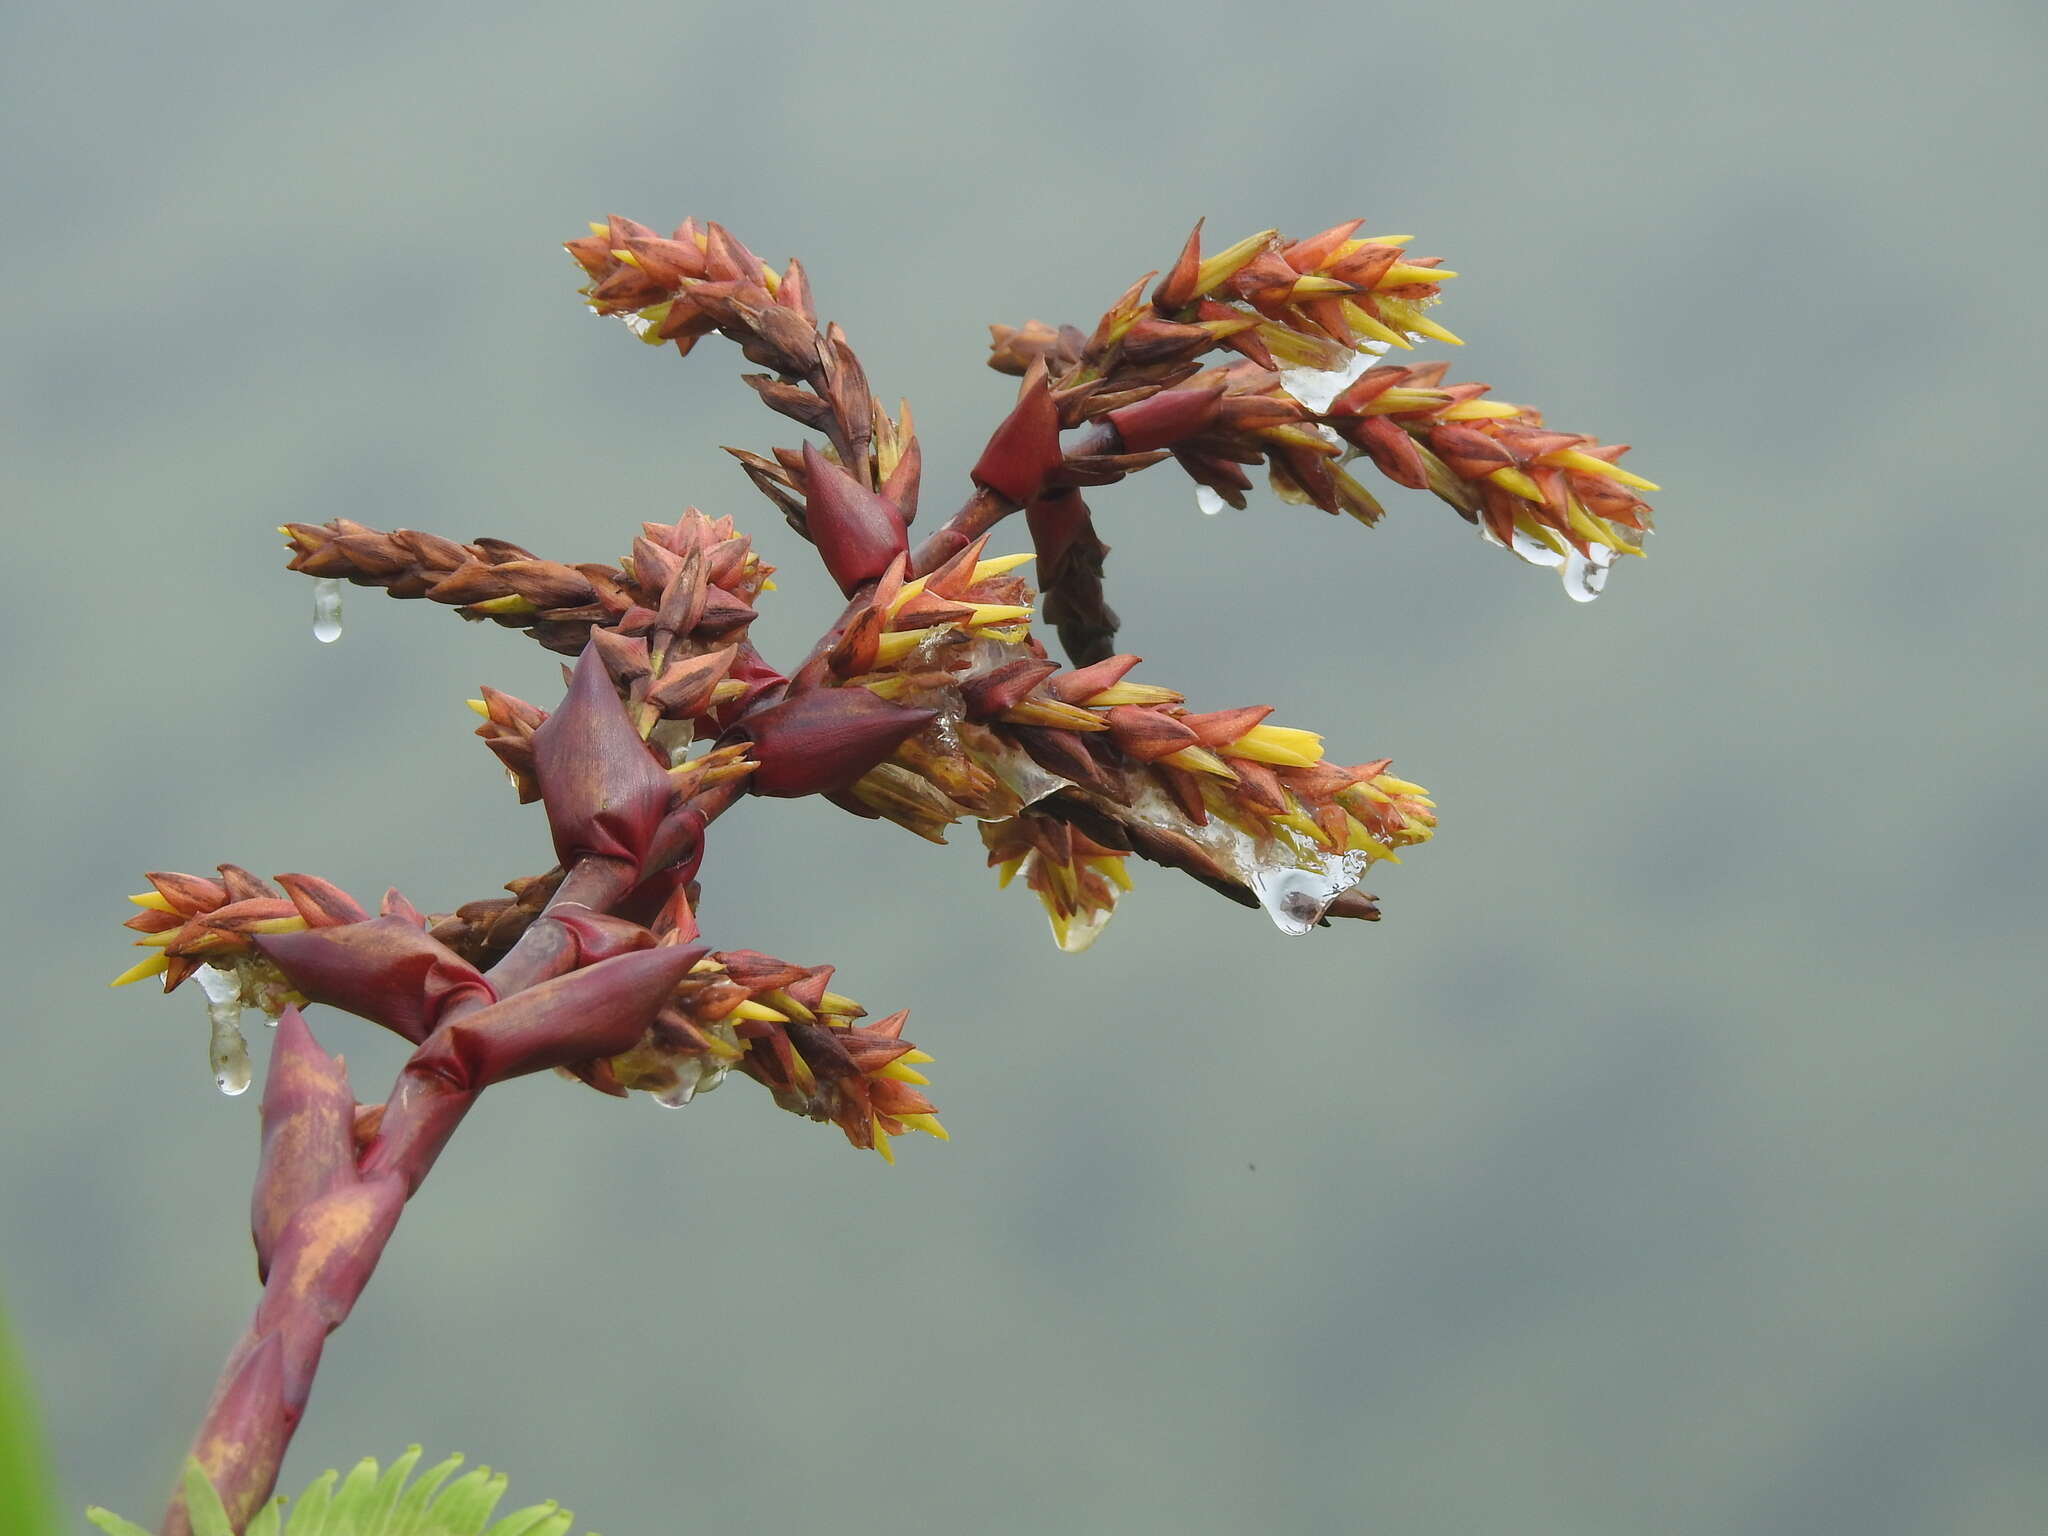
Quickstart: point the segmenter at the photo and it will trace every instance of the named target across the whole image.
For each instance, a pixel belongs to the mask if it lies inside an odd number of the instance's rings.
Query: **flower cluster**
[[[779,668],[755,649],[751,628],[772,573],[728,516],[645,522],[617,563],[556,561],[506,542],[334,522],[284,524],[292,569],[315,579],[315,636],[337,639],[345,583],[444,604],[577,659],[553,709],[483,687],[476,734],[547,825],[552,865],[438,916],[388,892],[375,913],[314,876],[152,874],[130,921],[147,956],[117,980],[197,981],[207,996],[215,1080],[236,1093],[252,1079],[239,1019],[250,1005],[280,1021],[263,1092],[263,1146],[251,1216],[265,1294],[212,1399],[193,1454],[237,1529],[261,1506],[304,1407],[325,1338],[349,1314],[401,1212],[478,1096],[506,1079],[550,1069],[605,1093],[685,1106],[737,1070],[788,1109],[892,1160],[891,1140],[913,1130],[945,1140],[900,1011],[872,1023],[819,966],[701,942],[698,877],[712,823],[742,800],[816,796],[940,843],[959,820],[976,821],[991,865],[1038,896],[1062,950],[1084,949],[1103,928],[1138,858],[1183,872],[1298,935],[1338,917],[1379,917],[1359,878],[1434,834],[1433,804],[1384,759],[1340,765],[1315,732],[1271,723],[1266,705],[1194,710],[1180,690],[1137,678],[1107,599],[1109,550],[1084,494],[1172,460],[1205,510],[1241,505],[1261,464],[1280,499],[1377,523],[1383,511],[1352,465],[1443,498],[1493,542],[1563,570],[1568,592],[1593,596],[1616,553],[1639,553],[1651,521],[1623,452],[1446,378],[1442,365],[1384,362],[1425,342],[1460,344],[1429,313],[1453,273],[1352,221],[1295,241],[1268,230],[1204,256],[1199,223],[1164,277],[1139,279],[1093,326],[994,327],[991,364],[1019,379],[1016,397],[973,459],[965,501],[915,543],[923,459],[908,403],[885,411],[842,329],[821,322],[803,266],[769,267],[719,224],[686,219],[668,235],[615,216],[568,244],[592,310],[682,354],[716,332],[762,371],[742,376],[767,408],[808,434],[799,445],[727,451],[817,556],[846,601],[803,658]],[[390,1029],[412,1048],[386,1099],[362,1104],[298,1011],[316,1003]],[[990,530],[1021,512],[1033,554],[989,555]],[[1033,632],[1035,607],[1066,653],[1063,666]],[[190,1536],[188,1513],[174,1500],[166,1536]]]
[[[459,1024],[465,1082],[493,1057],[468,1019],[640,953],[693,950],[618,1048],[540,1053],[593,1087],[684,1104],[738,1069],[781,1103],[882,1151],[904,1129],[939,1130],[897,1013],[875,1025],[828,986],[831,967],[800,967],[750,951],[697,949],[698,866],[708,824],[742,797],[818,796],[939,843],[961,819],[977,822],[991,866],[1038,895],[1063,950],[1090,944],[1130,883],[1130,857],[1177,869],[1298,933],[1338,917],[1379,917],[1359,878],[1434,833],[1433,803],[1383,759],[1337,764],[1314,732],[1270,723],[1265,705],[1195,710],[1181,691],[1138,678],[1106,599],[1106,547],[1082,493],[1170,460],[1194,481],[1204,507],[1242,506],[1260,464],[1280,498],[1377,523],[1384,509],[1351,467],[1440,496],[1494,541],[1594,592],[1615,553],[1641,553],[1650,483],[1618,466],[1625,448],[1545,427],[1541,413],[1446,380],[1443,364],[1382,361],[1425,342],[1461,343],[1429,314],[1454,272],[1353,220],[1296,241],[1267,230],[1206,256],[1199,223],[1166,273],[1139,279],[1089,329],[994,326],[991,365],[1020,379],[1017,397],[973,463],[968,501],[920,543],[912,543],[923,461],[908,406],[884,411],[841,328],[822,323],[802,264],[771,268],[719,224],[686,219],[669,235],[616,216],[570,243],[591,309],[681,353],[720,333],[764,371],[744,376],[765,404],[820,440],[734,455],[749,479],[814,548],[848,603],[803,660],[785,672],[755,650],[749,630],[773,573],[728,516],[645,523],[617,563],[566,563],[502,542],[335,522],[284,525],[294,571],[448,605],[578,658],[567,697],[552,712],[486,686],[472,703],[481,737],[524,800],[545,807],[556,865],[433,918],[391,893],[374,918],[325,882],[285,875],[274,888],[228,865],[217,880],[158,874],[132,923],[153,953],[121,980],[162,973],[168,989],[200,969],[219,1008],[321,1001],[377,1020],[427,1051]],[[1022,511],[1035,553],[990,556],[989,530]],[[1031,627],[1039,599],[1072,664],[1055,661]]]

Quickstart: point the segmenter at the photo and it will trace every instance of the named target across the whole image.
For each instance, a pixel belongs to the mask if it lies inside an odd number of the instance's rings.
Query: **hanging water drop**
[[[1248,871],[1248,883],[1273,922],[1284,933],[1294,936],[1307,934],[1321,921],[1332,901],[1355,885],[1371,860],[1363,851],[1324,855],[1320,850],[1302,850],[1300,864],[1276,860],[1263,862]]]
[[[1510,547],[1515,554],[1525,562],[1539,567],[1554,568],[1562,566],[1567,557],[1542,539],[1518,526],[1513,530]]]
[[[1604,588],[1616,552],[1604,545],[1592,544],[1588,555],[1582,555],[1575,550],[1564,560],[1562,575],[1566,595],[1575,602],[1588,603],[1598,597]]]
[[[1062,952],[1071,954],[1084,952],[1091,947],[1105,929],[1113,914],[1113,907],[1081,908],[1063,919],[1049,915],[1056,945]]]
[[[330,644],[338,640],[342,633],[342,581],[332,578],[321,578],[314,582],[314,598],[313,637],[322,644]]]
[[[1206,485],[1197,485],[1195,492],[1196,506],[1203,515],[1215,516],[1224,509],[1226,502],[1219,492]]]
[[[236,1096],[248,1090],[253,1075],[240,1022],[243,1010],[240,981],[233,973],[219,970],[211,966],[201,966],[193,977],[206,995],[210,1028],[209,1059],[217,1087],[223,1095]]]
[[[1335,368],[1281,367],[1279,375],[1283,389],[1302,405],[1319,414],[1326,411],[1342,391],[1379,361],[1389,349],[1388,343],[1368,340],[1360,342],[1351,356]]]
[[[697,1093],[697,1082],[693,1071],[672,1087],[652,1094],[653,1101],[661,1107],[674,1109],[687,1106]]]

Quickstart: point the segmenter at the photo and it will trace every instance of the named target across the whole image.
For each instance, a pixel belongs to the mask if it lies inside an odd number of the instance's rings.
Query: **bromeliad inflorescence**
[[[1016,402],[980,453],[964,505],[915,544],[922,458],[909,407],[884,411],[841,329],[819,323],[803,266],[768,267],[720,226],[687,220],[669,236],[616,217],[571,243],[592,309],[682,353],[718,331],[760,368],[744,382],[818,440],[733,456],[825,564],[847,604],[806,656],[784,669],[756,651],[749,630],[773,573],[727,516],[644,523],[617,562],[562,563],[504,542],[334,522],[285,524],[291,568],[316,579],[318,636],[336,638],[343,582],[441,603],[577,658],[552,712],[485,687],[477,731],[524,801],[543,805],[554,863],[487,898],[429,917],[392,890],[373,913],[315,876],[152,874],[129,922],[151,953],[118,980],[197,978],[208,994],[216,1080],[237,1093],[251,1077],[237,1020],[246,1005],[282,1021],[266,1082],[254,1225],[266,1299],[226,1372],[194,1451],[239,1523],[267,1495],[326,1337],[359,1294],[400,1211],[479,1092],[505,1078],[550,1068],[606,1093],[684,1105],[737,1070],[781,1104],[883,1154],[910,1129],[944,1138],[900,1011],[875,1022],[832,986],[833,970],[699,942],[697,877],[709,824],[742,798],[818,796],[938,842],[962,819],[977,823],[991,866],[1038,895],[1062,950],[1092,943],[1130,882],[1131,857],[1180,870],[1292,932],[1380,912],[1357,883],[1370,867],[1433,835],[1432,802],[1384,759],[1336,764],[1314,731],[1270,723],[1266,706],[1213,707],[1137,672],[1104,596],[1107,552],[1082,493],[1170,459],[1193,480],[1200,507],[1241,506],[1261,463],[1280,499],[1376,523],[1384,510],[1353,468],[1438,495],[1496,545],[1562,573],[1571,596],[1595,596],[1617,554],[1640,554],[1651,520],[1619,447],[1546,427],[1540,413],[1446,381],[1444,364],[1381,361],[1424,342],[1459,343],[1429,313],[1451,272],[1352,221],[1295,242],[1267,230],[1205,258],[1198,226],[1162,280],[1140,279],[1093,326],[994,326],[991,366],[1022,379]],[[370,1019],[415,1047],[387,1100],[361,1105],[297,1012],[314,1002]],[[990,531],[1021,510],[1033,552],[990,553]],[[1037,598],[1071,663],[1055,661],[1030,627]]]

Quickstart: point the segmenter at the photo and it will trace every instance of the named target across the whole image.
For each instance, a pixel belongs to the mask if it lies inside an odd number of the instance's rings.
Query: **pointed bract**
[[[904,519],[895,505],[886,497],[859,484],[854,478],[807,443],[802,450],[806,478],[805,527],[829,572],[845,594],[881,576],[895,558],[908,548]]]
[[[938,718],[934,710],[893,705],[863,688],[806,689],[747,719],[743,727],[753,740],[752,756],[759,765],[748,782],[756,794],[787,798],[844,791],[892,753],[899,745]]]
[[[585,855],[622,860],[638,868],[672,797],[672,785],[628,719],[594,643],[580,653],[565,700],[533,734],[534,764],[558,859],[566,867]]]

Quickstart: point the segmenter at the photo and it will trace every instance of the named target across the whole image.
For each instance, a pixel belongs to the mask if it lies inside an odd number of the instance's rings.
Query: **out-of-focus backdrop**
[[[1217,240],[1362,216],[1463,272],[1438,314],[1468,341],[1455,370],[1636,450],[1664,531],[1585,608],[1423,496],[1395,492],[1378,531],[1273,501],[1206,519],[1170,466],[1096,496],[1129,645],[1206,707],[1266,701],[1348,761],[1385,753],[1441,800],[1441,837],[1373,878],[1387,920],[1298,937],[1150,868],[1092,953],[1059,955],[1027,894],[996,891],[971,829],[946,851],[820,805],[752,805],[717,826],[703,916],[712,941],[839,964],[839,985],[879,1011],[909,1005],[954,1142],[908,1144],[893,1171],[739,1082],[677,1114],[540,1079],[492,1096],[443,1160],[325,1366],[285,1480],[415,1440],[484,1457],[605,1532],[1459,1532],[2004,1536],[2048,1525],[2048,1043],[2042,1030],[2042,549],[2036,500],[2041,13],[2020,3],[1817,5],[1104,6],[264,5],[11,6],[0,20],[1,384],[7,1016],[0,1038],[0,1280],[41,1385],[67,1495],[151,1519],[254,1288],[244,1228],[257,1105],[212,1091],[199,998],[107,991],[142,868],[305,870],[441,911],[548,863],[538,814],[514,806],[461,704],[483,680],[548,704],[555,661],[513,635],[352,592],[340,643],[318,646],[272,525],[333,517],[511,539],[565,560],[616,557],[641,517],[734,512],[786,572],[757,633],[787,657],[836,609],[821,573],[718,446],[794,442],[715,339],[683,363],[584,313],[562,242],[592,217],[717,217],[772,261],[800,253],[885,398],[911,397],[927,451],[926,506],[943,512],[1014,385],[982,368],[988,321],[1088,321],[1207,215]],[[314,1025],[374,1096],[398,1060],[390,1041],[331,1013]]]

